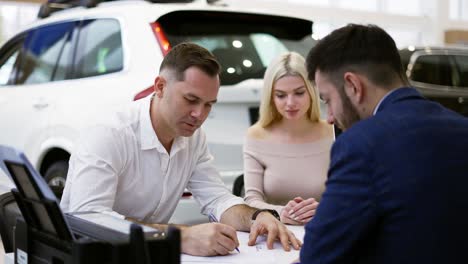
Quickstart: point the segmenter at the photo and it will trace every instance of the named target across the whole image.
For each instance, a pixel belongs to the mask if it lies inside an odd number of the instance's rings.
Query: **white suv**
[[[24,151],[33,164],[52,186],[63,187],[70,154],[73,150],[79,131],[91,125],[102,122],[121,105],[149,94],[162,58],[172,46],[184,41],[194,42],[210,50],[219,60],[223,68],[218,102],[203,125],[216,165],[228,187],[235,185],[238,193],[242,184],[242,146],[245,130],[257,120],[262,78],[266,67],[273,57],[288,50],[294,50],[304,55],[313,45],[311,21],[264,12],[260,14],[216,2],[212,4],[202,1],[190,3],[154,3],[142,1],[120,1],[100,3],[95,7],[74,7],[49,14],[49,10],[64,7],[66,1],[55,1],[44,5],[40,14],[42,18],[8,41],[0,51],[0,144],[11,145]],[[171,222],[193,223],[205,221],[189,194],[181,202]],[[89,6],[96,4],[88,1]]]

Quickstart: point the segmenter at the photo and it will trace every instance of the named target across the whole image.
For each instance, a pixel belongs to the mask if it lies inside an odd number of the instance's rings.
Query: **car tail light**
[[[168,53],[171,48],[170,44],[159,22],[152,22],[154,23],[150,23],[151,27],[160,47],[161,51],[164,56]],[[134,101],[141,99],[153,93],[153,87],[151,84],[151,86],[143,90],[134,96]]]
[[[150,23],[151,27],[160,46],[162,52],[164,56],[168,53],[171,48],[170,44],[159,22],[152,22],[154,23]]]
[[[151,85],[151,86],[143,90],[137,94],[135,95],[133,100],[136,101],[145,97],[153,93],[154,89],[153,90],[153,85]]]

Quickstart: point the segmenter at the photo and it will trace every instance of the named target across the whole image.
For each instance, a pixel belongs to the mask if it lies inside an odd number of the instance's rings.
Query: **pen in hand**
[[[215,216],[214,214],[210,213],[208,217],[210,222],[217,222],[215,223],[219,222]],[[240,253],[239,249],[238,248],[237,246],[236,248],[235,248],[238,253]]]

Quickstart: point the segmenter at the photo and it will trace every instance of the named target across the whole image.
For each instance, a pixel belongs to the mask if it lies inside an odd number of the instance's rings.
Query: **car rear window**
[[[35,84],[53,81],[54,80],[62,80],[65,78],[64,69],[61,63],[57,64],[59,58],[69,59],[71,54],[70,46],[71,44],[71,38],[74,28],[75,22],[64,22],[40,27],[29,32],[26,38],[24,46],[25,51],[21,59],[21,62],[16,83],[19,84]]]
[[[79,49],[76,61],[77,67],[75,75],[76,78],[81,78],[102,75],[117,72],[123,69],[123,55],[120,23],[114,19],[94,19],[92,20],[84,20],[80,27]]]
[[[453,76],[454,78],[451,64],[448,56],[444,55],[420,55],[416,60],[413,66],[413,70],[411,78],[415,81],[420,82],[445,86],[452,86]]]
[[[182,42],[194,42],[210,50],[218,59],[222,67],[220,77],[222,85],[232,85],[247,79],[253,79],[263,78],[265,70],[271,60],[280,54],[287,51],[295,51],[305,56],[315,42],[312,37],[312,22],[301,19],[277,16],[223,12],[191,11],[177,11],[163,16],[158,20],[172,47]]]
[[[457,67],[458,68],[459,76],[457,80],[456,86],[463,88],[468,89],[468,55],[458,55],[454,56]]]
[[[444,86],[455,88],[468,88],[468,55],[460,54],[425,54],[417,56],[411,68],[412,70],[410,76],[411,80],[419,82]],[[410,56],[402,55],[402,62],[405,68],[408,63]],[[400,55],[404,54],[400,50]]]

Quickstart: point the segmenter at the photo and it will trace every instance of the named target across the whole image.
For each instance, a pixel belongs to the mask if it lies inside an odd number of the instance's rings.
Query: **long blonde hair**
[[[295,52],[288,52],[281,55],[272,61],[266,70],[264,77],[264,83],[261,100],[259,114],[259,119],[257,123],[262,127],[266,127],[273,123],[282,119],[282,118],[273,102],[272,93],[273,95],[273,88],[277,80],[286,76],[298,76],[302,78],[310,97],[310,107],[308,111],[308,118],[314,122],[318,122],[320,118],[320,113],[319,100],[316,89],[312,85],[307,78],[307,72],[305,66],[305,59],[299,54]]]

